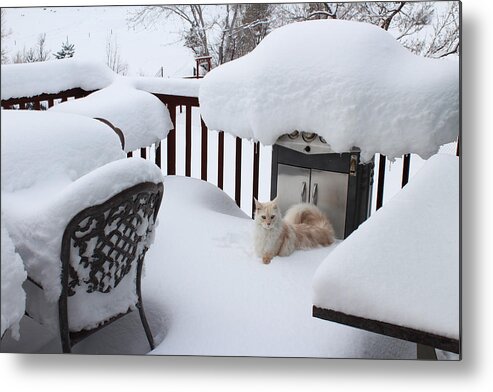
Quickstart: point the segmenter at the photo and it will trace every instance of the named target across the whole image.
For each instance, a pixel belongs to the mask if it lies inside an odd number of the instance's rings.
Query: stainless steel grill
[[[371,203],[371,186],[373,179],[373,162],[366,164],[360,164],[359,150],[355,149],[347,153],[334,153],[323,138],[314,133],[307,133],[295,131],[279,138],[273,148],[272,163],[272,179],[271,194],[272,198],[277,196],[281,210],[286,211],[290,206],[302,202],[307,202],[317,205],[330,219],[334,227],[337,238],[341,239],[345,238],[358,227],[360,223],[367,219]]]

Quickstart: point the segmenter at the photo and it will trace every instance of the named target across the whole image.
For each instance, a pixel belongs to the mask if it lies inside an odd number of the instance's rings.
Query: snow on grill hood
[[[382,153],[393,159],[407,153],[415,153],[426,159],[438,151],[439,146],[455,140],[459,132],[459,63],[454,60],[425,58],[415,55],[400,45],[391,34],[376,26],[359,22],[332,20],[322,20],[289,24],[272,32],[250,54],[220,66],[208,73],[202,83],[199,97],[203,119],[210,129],[222,130],[243,138],[258,140],[267,145],[274,144],[278,137],[293,130],[315,132],[324,137],[335,152],[349,151],[353,146],[361,148],[363,160],[369,160],[376,153]]]

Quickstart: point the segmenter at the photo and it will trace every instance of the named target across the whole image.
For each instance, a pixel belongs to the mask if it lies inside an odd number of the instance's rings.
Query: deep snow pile
[[[12,98],[31,97],[37,95],[54,93],[75,88],[81,88],[87,91],[97,90],[106,87],[112,83],[116,74],[103,64],[96,62],[70,58],[69,59],[55,60],[40,62],[20,64],[1,64],[1,100]]]
[[[115,126],[121,129],[125,137],[125,151],[133,151],[142,147],[147,147],[164,139],[173,127],[167,107],[155,96],[147,92],[138,90],[132,87],[130,81],[120,78],[108,87],[93,93],[86,97],[61,103],[52,107],[49,111],[56,112],[74,113],[94,118],[103,118],[109,121]]]
[[[159,215],[160,224],[156,233],[156,240],[146,256],[146,273],[143,283],[144,305],[151,315],[151,327],[158,316],[163,319],[161,329],[153,327],[153,331],[162,341],[152,354],[185,355],[276,356],[311,357],[349,357],[412,358],[415,354],[415,345],[313,318],[311,314],[311,282],[314,272],[320,263],[336,246],[306,251],[299,251],[287,258],[275,258],[267,267],[253,253],[253,221],[238,208],[232,199],[213,185],[194,179],[168,176],[164,179],[166,192]],[[137,324],[135,331],[139,336],[144,334]]]
[[[25,280],[27,276],[23,266],[22,260],[16,252],[15,248],[4,224],[3,212],[2,214],[1,224],[1,327],[0,336],[3,336],[4,332],[9,328],[14,339],[19,339],[19,323],[25,311],[25,303],[26,295],[21,285]]]
[[[428,160],[411,182],[344,241],[321,265],[314,278],[314,302],[316,306],[362,317],[387,322],[458,339],[459,332],[459,158],[449,155],[439,154]]]
[[[438,151],[439,146],[456,140],[459,129],[459,64],[454,61],[429,59],[415,55],[404,48],[387,32],[380,28],[366,23],[335,20],[322,20],[290,24],[273,31],[252,52],[241,58],[216,68],[206,75],[202,83],[199,96],[203,118],[209,129],[222,130],[244,138],[259,140],[264,144],[273,144],[280,135],[296,130],[317,133],[324,137],[335,152],[346,152],[353,146],[361,148],[363,159],[371,159],[375,153],[382,153],[392,159],[407,153],[415,153],[426,159]]]
[[[116,159],[120,159],[126,156],[122,150],[119,138],[111,128],[99,121],[78,115],[37,111],[1,110],[1,190],[11,192],[48,181],[61,180],[72,181],[96,168]]]
[[[132,78],[128,78],[129,82],[137,89],[155,93],[174,95],[189,97],[199,97],[199,90],[202,79],[191,79],[169,78],[145,77],[134,77]]]

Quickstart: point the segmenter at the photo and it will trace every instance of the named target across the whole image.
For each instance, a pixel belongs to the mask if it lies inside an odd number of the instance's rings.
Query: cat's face
[[[255,200],[256,210],[255,215],[255,219],[256,223],[260,225],[266,229],[270,229],[278,223],[281,219],[281,214],[278,206],[277,205],[277,198],[269,202],[261,203]]]

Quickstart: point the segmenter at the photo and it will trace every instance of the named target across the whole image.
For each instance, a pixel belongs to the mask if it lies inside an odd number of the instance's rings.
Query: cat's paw
[[[271,262],[272,258],[268,256],[264,256],[263,255],[262,260],[264,264],[269,264]]]

